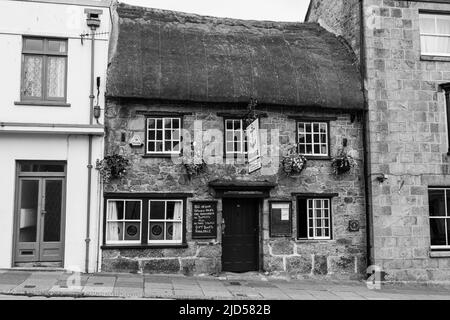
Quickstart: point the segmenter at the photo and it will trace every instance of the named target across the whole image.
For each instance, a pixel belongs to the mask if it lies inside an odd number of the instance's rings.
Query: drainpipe
[[[366,223],[366,244],[367,266],[368,267],[372,265],[372,231],[373,225],[371,217],[371,211],[372,209],[370,193],[371,188],[370,185],[371,181],[370,166],[370,136],[368,129],[369,118],[367,97],[365,85],[365,81],[367,76],[366,71],[365,37],[365,31],[364,0],[359,0],[360,22],[360,70],[362,83],[362,87],[364,99],[363,122],[363,138],[364,160],[364,171],[365,181],[364,186],[366,207],[365,205]]]
[[[91,242],[90,235],[91,204],[91,195],[92,173],[92,144],[93,136],[89,134],[88,157],[88,162],[87,169],[88,167],[87,198],[86,237],[85,240],[85,273],[89,273],[89,264],[90,242]],[[93,123],[94,93],[94,79],[95,57],[95,30],[99,27],[100,23],[100,19],[98,17],[98,12],[94,12],[86,11],[88,16],[87,20],[87,24],[91,30],[91,63],[90,86],[90,100],[89,123],[91,126]]]

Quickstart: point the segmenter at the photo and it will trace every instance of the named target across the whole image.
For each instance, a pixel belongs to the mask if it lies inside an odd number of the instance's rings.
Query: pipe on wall
[[[90,243],[91,242],[90,235],[91,204],[91,195],[92,173],[92,142],[93,136],[89,134],[88,157],[88,162],[87,169],[88,167],[87,198],[87,213],[85,247],[85,272],[88,273],[89,271],[89,265]],[[90,101],[89,124],[92,125],[93,123],[93,119],[94,97],[94,79],[95,57],[95,33],[96,27],[91,26],[91,57],[90,90]]]
[[[365,179],[364,186],[365,200],[366,204],[365,208],[366,220],[366,245],[367,267],[371,266],[373,262],[372,255],[372,228],[373,226],[371,216],[372,204],[371,206],[370,189],[371,178],[370,169],[370,137],[368,125],[369,121],[368,104],[365,84],[366,74],[366,65],[365,42],[365,23],[364,0],[359,0],[360,22],[360,66],[362,89],[364,98],[363,123],[363,138],[364,160],[364,173]]]

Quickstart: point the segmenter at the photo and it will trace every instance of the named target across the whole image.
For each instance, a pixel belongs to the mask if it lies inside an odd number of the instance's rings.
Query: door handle
[[[46,210],[42,210],[41,214],[44,215],[48,212]]]

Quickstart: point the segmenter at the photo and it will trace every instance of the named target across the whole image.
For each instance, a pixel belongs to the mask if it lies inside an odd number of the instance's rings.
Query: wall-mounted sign
[[[214,201],[200,201],[192,203],[192,239],[211,239],[217,237],[217,203]]]
[[[291,202],[270,202],[270,237],[288,237],[292,235],[292,223],[291,206]]]
[[[251,173],[258,170],[262,168],[260,149],[260,144],[259,123],[259,119],[257,119],[249,125],[246,130],[247,134],[248,142],[247,140],[248,150],[249,173]]]
[[[130,140],[129,143],[132,147],[142,147],[143,145],[143,143],[140,137],[140,136],[135,134]]]

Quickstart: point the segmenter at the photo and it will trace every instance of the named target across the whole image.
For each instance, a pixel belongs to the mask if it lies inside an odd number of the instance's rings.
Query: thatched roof
[[[203,102],[248,102],[252,96],[260,103],[293,106],[318,106],[328,108],[363,109],[363,99],[360,76],[353,54],[343,42],[317,24],[238,20],[223,18],[218,18],[119,4],[117,10],[119,20],[117,41],[113,46],[113,53],[108,73],[107,95],[111,97],[121,97]]]

